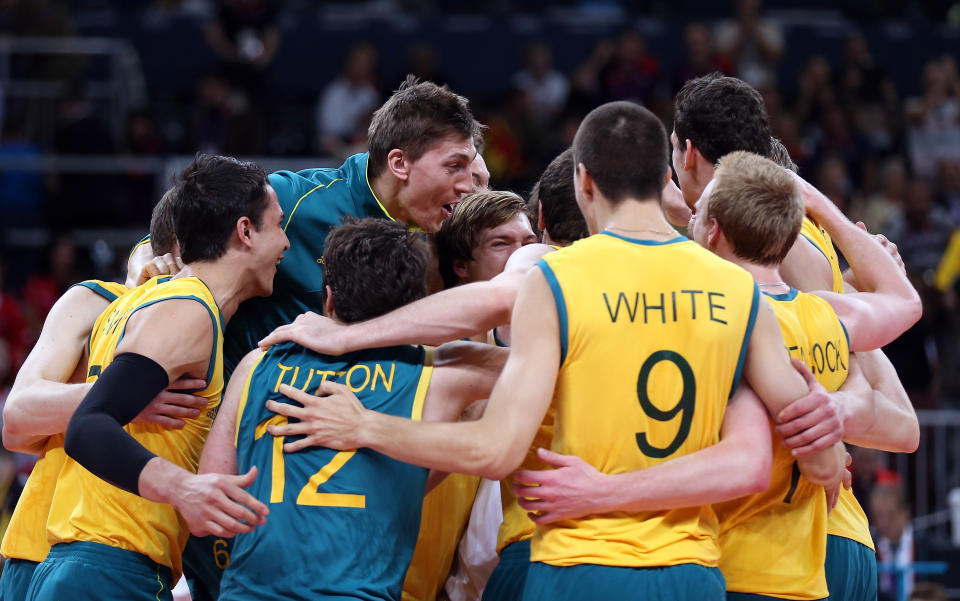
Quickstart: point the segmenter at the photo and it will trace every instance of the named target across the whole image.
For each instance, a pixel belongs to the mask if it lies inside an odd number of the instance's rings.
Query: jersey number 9
[[[694,414],[696,393],[696,383],[692,368],[683,356],[673,351],[659,350],[650,355],[640,368],[637,384],[637,394],[641,408],[648,417],[656,421],[669,422],[681,413],[680,422],[676,437],[664,448],[655,446],[648,441],[647,434],[642,432],[636,434],[636,441],[641,453],[652,458],[665,458],[677,451],[689,435]],[[661,410],[652,403],[648,394],[648,383],[652,369],[663,360],[673,363],[679,370],[683,386],[682,392],[676,405],[665,411]]]

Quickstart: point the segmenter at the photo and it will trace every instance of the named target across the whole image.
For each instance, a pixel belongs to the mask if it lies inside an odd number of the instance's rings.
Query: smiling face
[[[253,263],[256,268],[256,279],[258,295],[266,296],[272,293],[274,280],[279,262],[283,259],[284,253],[289,247],[289,241],[283,229],[284,214],[278,202],[277,196],[272,186],[267,185],[268,204],[261,217],[260,227],[254,230],[253,237],[254,258]]]
[[[470,166],[476,156],[476,149],[472,139],[452,136],[443,139],[431,147],[416,160],[409,163],[407,175],[402,189],[398,197],[401,211],[397,218],[414,223],[427,232],[433,233],[439,229],[443,221],[452,215],[454,205],[459,201],[461,196],[472,191],[473,181]]]
[[[522,246],[538,241],[526,213],[517,213],[510,219],[500,225],[482,230],[478,236],[476,246],[473,250],[471,259],[465,262],[458,261],[455,270],[460,278],[461,283],[490,280],[503,271],[507,261],[512,253]]]

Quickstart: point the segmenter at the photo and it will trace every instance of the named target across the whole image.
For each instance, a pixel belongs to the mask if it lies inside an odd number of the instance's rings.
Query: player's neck
[[[750,273],[760,288],[761,292],[776,294],[780,294],[788,292],[790,288],[784,281],[779,269],[779,265],[760,265],[738,258],[732,262],[740,266]]]
[[[370,188],[377,199],[391,217],[396,220],[404,222],[408,221],[408,217],[400,202],[400,196],[401,182],[391,173],[386,169],[381,173],[370,181]]]
[[[236,276],[245,273],[242,266],[236,265],[226,259],[222,259],[214,262],[203,262],[199,261],[189,264],[174,277],[176,278],[193,276],[201,280],[210,291],[226,323],[236,311],[240,303],[252,297],[250,281],[250,277]]]
[[[654,199],[640,201],[631,199],[627,199],[615,205],[604,203],[596,207],[596,223],[604,229],[633,238],[664,240],[676,238],[679,234],[665,218],[658,202]]]

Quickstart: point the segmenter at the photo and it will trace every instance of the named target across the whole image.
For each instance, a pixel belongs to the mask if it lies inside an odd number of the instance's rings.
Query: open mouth
[[[446,204],[441,207],[443,214],[444,219],[451,217],[453,213],[454,203],[449,203],[451,204]]]

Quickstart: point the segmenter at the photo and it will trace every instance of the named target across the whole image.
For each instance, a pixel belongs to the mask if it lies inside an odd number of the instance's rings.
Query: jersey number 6
[[[683,356],[673,351],[659,350],[650,355],[640,368],[637,384],[637,394],[641,408],[648,417],[654,420],[664,422],[670,421],[680,412],[681,418],[677,433],[673,440],[665,447],[661,448],[653,445],[648,441],[646,433],[636,433],[637,445],[643,454],[652,458],[665,458],[678,450],[690,433],[695,406],[696,390],[696,383],[692,368]],[[648,382],[652,369],[663,360],[672,363],[679,369],[683,386],[682,393],[676,405],[665,411],[660,410],[650,400],[648,393]]]

